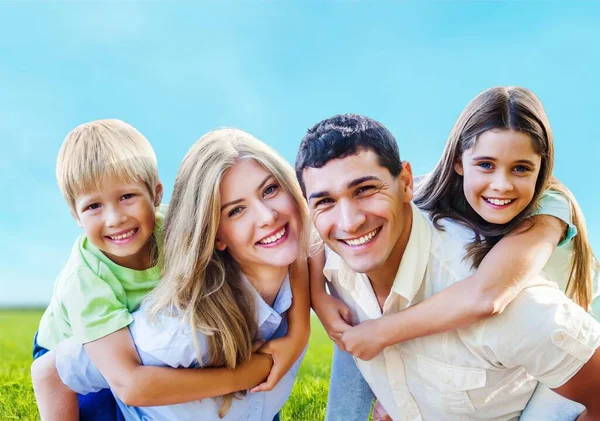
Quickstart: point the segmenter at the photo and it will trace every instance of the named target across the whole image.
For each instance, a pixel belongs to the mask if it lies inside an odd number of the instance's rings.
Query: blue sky
[[[192,2],[0,3],[0,190],[3,196],[0,211],[0,305],[47,303],[55,280],[79,232],[57,188],[54,173],[55,158],[66,133],[81,122],[102,118],[121,118],[138,128],[155,147],[168,201],[178,165],[191,144],[205,132],[218,126],[234,126],[248,131],[277,148],[291,163],[304,130],[319,120],[338,113],[353,112],[369,115],[385,124],[397,137],[402,158],[411,161],[415,173],[424,173],[435,166],[454,121],[467,102],[480,91],[494,85],[522,85],[535,91],[545,104],[555,134],[556,150],[555,175],[574,192],[587,218],[593,249],[600,254],[600,201],[596,192],[600,177],[600,137],[597,130],[600,117],[600,25],[600,8],[592,2],[315,2]]]

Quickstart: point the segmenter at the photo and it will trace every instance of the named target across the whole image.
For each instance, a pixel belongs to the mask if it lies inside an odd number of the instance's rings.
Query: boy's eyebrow
[[[227,207],[241,202],[245,199],[237,199],[224,204],[221,207],[221,211]],[[267,182],[269,179],[273,178],[273,174],[269,174],[258,186],[256,190],[260,190]]]
[[[347,184],[346,188],[349,189],[356,186],[361,184],[367,181],[381,181],[381,178],[371,175],[367,176],[361,177],[351,181]],[[308,200],[309,201],[312,199],[324,197],[331,195],[328,191],[319,191],[321,192],[316,192],[309,195]]]

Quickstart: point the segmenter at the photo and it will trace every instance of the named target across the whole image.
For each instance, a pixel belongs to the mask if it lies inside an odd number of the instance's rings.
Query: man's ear
[[[163,187],[162,183],[158,182],[155,188],[154,197],[154,206],[156,207],[160,206],[162,200],[163,194]]]
[[[404,187],[403,193],[404,193],[406,202],[410,202],[413,198],[413,182],[412,169],[410,163],[407,161],[402,161],[402,170],[400,174],[400,178],[403,183]]]
[[[464,170],[462,164],[462,162],[458,161],[454,164],[454,167],[455,171],[458,175],[463,176],[464,174]]]
[[[225,243],[219,238],[217,237],[215,240],[215,248],[220,251],[225,251],[225,250],[227,247]]]

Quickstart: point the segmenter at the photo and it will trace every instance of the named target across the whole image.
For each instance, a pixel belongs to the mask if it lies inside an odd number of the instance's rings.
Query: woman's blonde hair
[[[140,182],[145,184],[153,200],[159,180],[156,156],[152,147],[146,138],[132,126],[120,120],[114,119],[89,121],[80,125],[69,132],[64,140],[57,157],[56,174],[57,180],[60,190],[68,204],[72,214],[76,217],[77,213],[75,207],[77,196],[100,189],[107,176],[115,176],[124,182]]]
[[[415,202],[421,209],[429,211],[435,225],[440,228],[439,219],[450,218],[472,229],[476,234],[474,242],[468,246],[467,257],[473,258],[475,268],[479,265],[489,250],[505,235],[530,216],[537,206],[542,193],[547,189],[558,191],[568,199],[571,207],[572,222],[577,227],[578,233],[574,240],[573,260],[566,292],[568,296],[584,308],[588,309],[592,299],[592,266],[595,260],[588,239],[584,217],[574,197],[565,186],[552,176],[554,161],[553,137],[547,115],[539,98],[532,91],[519,87],[494,87],[484,91],[471,100],[458,118],[450,134],[441,158],[435,168],[425,179],[416,192]],[[541,157],[541,166],[532,200],[519,215],[506,224],[493,224],[486,221],[473,210],[466,199],[463,189],[463,177],[455,171],[455,164],[460,163],[465,150],[470,149],[476,143],[478,136],[490,130],[511,130],[525,133],[531,138],[533,148]]]
[[[250,358],[253,339],[257,331],[253,294],[243,279],[239,267],[227,250],[221,252],[215,248],[215,244],[221,211],[220,185],[225,172],[240,160],[251,159],[258,163],[274,176],[283,189],[293,197],[302,219],[301,250],[302,257],[306,255],[308,220],[308,211],[292,167],[273,149],[249,134],[238,129],[226,128],[209,132],[200,138],[187,153],[178,171],[171,202],[164,223],[164,242],[161,248],[160,260],[163,270],[162,281],[148,298],[150,315],[154,317],[160,313],[176,313],[195,331],[203,332],[208,338],[208,365],[233,367]],[[224,416],[230,408],[233,395],[224,396],[218,415]],[[199,363],[203,364],[197,339],[194,335],[194,343]]]

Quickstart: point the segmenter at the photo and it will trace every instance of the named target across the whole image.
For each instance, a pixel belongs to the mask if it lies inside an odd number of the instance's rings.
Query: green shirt
[[[82,235],[76,240],[67,263],[57,278],[51,300],[40,322],[38,337],[39,345],[50,350],[60,342],[73,336],[78,343],[87,343],[105,336],[129,325],[133,320],[130,313],[138,307],[141,301],[158,283],[161,269],[157,266],[140,271],[123,267],[114,263]],[[164,217],[161,212],[157,212],[154,234],[160,244],[160,234]]]

